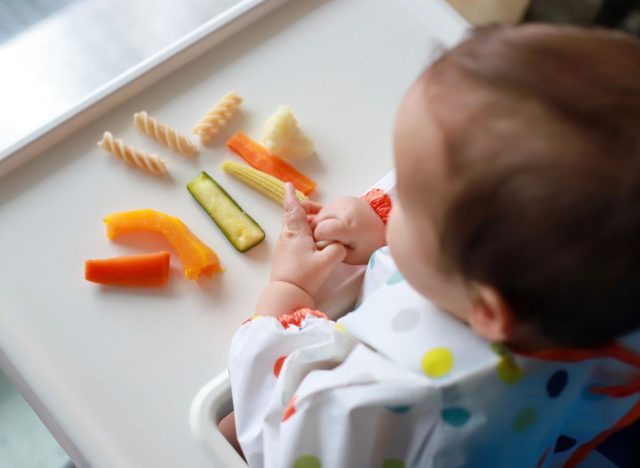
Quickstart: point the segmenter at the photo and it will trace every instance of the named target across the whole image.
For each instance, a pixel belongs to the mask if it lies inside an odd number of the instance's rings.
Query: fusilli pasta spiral
[[[173,150],[177,151],[183,155],[192,156],[198,153],[197,146],[186,136],[180,134],[166,124],[158,122],[155,118],[148,115],[146,111],[142,111],[134,114],[134,121],[135,125],[139,130]]]
[[[192,132],[198,134],[203,144],[209,144],[213,138],[227,123],[233,115],[244,98],[232,92],[224,96],[220,102],[204,116]]]
[[[145,151],[135,149],[130,146],[124,144],[123,140],[114,138],[110,132],[105,132],[102,139],[97,145],[112,153],[116,158],[121,160],[131,166],[134,166],[142,170],[150,173],[154,175],[162,175],[167,173],[166,161],[161,160],[155,155],[144,152]]]

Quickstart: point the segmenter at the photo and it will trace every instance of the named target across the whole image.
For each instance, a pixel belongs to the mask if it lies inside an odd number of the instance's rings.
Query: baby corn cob
[[[281,205],[284,203],[284,182],[272,176],[247,165],[227,160],[221,165],[221,169],[239,180],[259,192]],[[296,190],[296,195],[300,201],[304,201],[308,199],[301,191]]]

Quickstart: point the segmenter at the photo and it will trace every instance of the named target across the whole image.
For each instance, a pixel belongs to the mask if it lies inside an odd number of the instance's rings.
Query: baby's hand
[[[336,266],[342,262],[346,253],[345,247],[339,243],[334,243],[321,250],[317,247],[308,221],[320,210],[320,206],[312,202],[299,203],[292,185],[288,183],[285,186],[285,222],[276,246],[274,260],[272,266],[271,281],[288,283],[298,287],[314,298],[319,289]]]
[[[313,216],[311,223],[315,240],[319,242],[325,241],[342,243],[347,249],[345,263],[357,265],[367,263],[373,252],[386,244],[386,226],[377,214],[366,201],[356,197],[343,197],[321,209],[317,215]]]

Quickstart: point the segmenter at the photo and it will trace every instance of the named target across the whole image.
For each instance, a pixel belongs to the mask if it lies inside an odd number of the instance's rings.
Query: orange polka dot
[[[287,356],[285,354],[284,356],[280,356],[276,361],[273,368],[273,372],[276,378],[278,378],[281,371],[281,369],[285,360]]]
[[[282,419],[283,423],[285,421],[295,414],[296,411],[295,404],[297,398],[298,397],[294,395],[287,406],[283,414]]]

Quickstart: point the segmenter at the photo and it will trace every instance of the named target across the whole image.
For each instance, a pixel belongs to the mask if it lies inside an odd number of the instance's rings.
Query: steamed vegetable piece
[[[313,143],[302,131],[299,127],[297,120],[290,106],[282,105],[268,119],[265,124],[263,136],[263,141],[264,145],[271,154],[274,154],[286,159],[300,159],[310,157],[314,151],[314,147]]]
[[[105,259],[90,259],[85,262],[85,279],[91,282],[105,285],[143,287],[156,286],[163,286],[168,279],[170,260],[169,252],[164,251],[150,254],[117,257]]]
[[[227,160],[221,165],[221,169],[247,185],[271,199],[281,205],[284,203],[284,182],[270,175],[244,164]],[[296,189],[296,195],[301,202],[309,199],[301,192]]]
[[[307,195],[315,189],[316,183],[305,175],[295,169],[279,157],[269,154],[268,150],[242,132],[238,132],[230,138],[227,143],[227,147],[239,155],[252,166],[285,182],[291,182],[298,190]]]
[[[247,214],[240,207],[215,180],[214,180],[204,171],[186,185],[191,194],[208,214],[235,248],[241,252],[245,252],[260,243],[264,239],[265,234],[261,227]]]
[[[197,279],[203,274],[211,278],[213,273],[222,271],[218,258],[215,252],[196,237],[182,221],[175,217],[150,209],[138,210],[114,213],[104,218],[107,229],[107,235],[109,239],[114,239],[124,234],[132,232],[147,231],[161,234],[177,252],[184,269],[184,276],[190,279]]]

